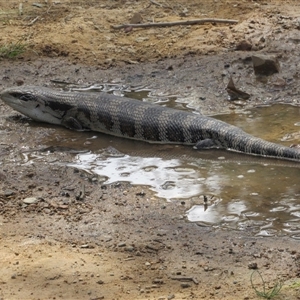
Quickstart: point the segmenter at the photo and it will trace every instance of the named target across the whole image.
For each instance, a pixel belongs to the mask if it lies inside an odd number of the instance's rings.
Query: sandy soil
[[[53,165],[46,160],[24,163],[24,159],[32,154],[32,150],[43,147],[46,138],[53,136],[58,142],[62,141],[55,127],[35,124],[19,116],[1,103],[0,110],[0,299],[237,299],[256,299],[257,295],[251,286],[251,274],[258,269],[270,290],[279,281],[284,284],[277,299],[300,299],[300,261],[299,242],[282,237],[264,239],[253,236],[250,227],[246,232],[224,231],[187,222],[184,216],[186,209],[184,201],[167,202],[154,196],[148,188],[121,183],[104,186],[97,177],[75,169]],[[113,80],[137,85],[149,83],[167,89],[168,84],[185,91],[194,86],[198,75],[196,71],[204,67],[208,74],[222,73],[227,61],[238,61],[233,68],[238,74],[241,61],[247,65],[248,52],[234,51],[244,39],[252,45],[252,51],[263,50],[281,57],[286,74],[284,81],[290,85],[288,90],[277,89],[277,93],[285,93],[288,102],[298,101],[296,95],[299,87],[298,62],[288,54],[280,37],[284,36],[290,41],[289,50],[297,54],[300,4],[296,1],[209,1],[201,3],[195,0],[165,1],[66,1],[41,2],[42,7],[33,6],[34,1],[25,1],[19,16],[19,3],[14,1],[0,1],[0,46],[19,41],[27,45],[26,52],[15,60],[1,59],[0,64],[0,89],[17,84],[50,84],[52,79],[80,83]],[[113,30],[111,26],[130,22],[135,13],[140,15],[142,23],[163,22],[202,18],[217,18],[236,19],[238,24],[212,24],[159,28]],[[216,113],[231,108],[227,100],[202,105],[203,112]],[[55,154],[57,161],[71,159],[72,153],[57,150]],[[258,273],[254,273],[253,281],[259,291],[263,289]],[[281,78],[273,78],[276,82],[270,85],[277,88]],[[258,96],[249,106],[263,102]],[[290,75],[294,81],[288,81]]]

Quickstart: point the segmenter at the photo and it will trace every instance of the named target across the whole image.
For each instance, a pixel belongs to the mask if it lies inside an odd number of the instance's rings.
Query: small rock
[[[24,80],[22,79],[16,79],[15,82],[17,85],[18,86],[20,86],[24,84]]]
[[[255,270],[259,268],[258,267],[257,263],[253,262],[252,262],[248,264],[248,268],[251,269]]]
[[[132,252],[134,251],[134,247],[130,246],[129,246],[125,248],[125,251]]]
[[[133,29],[131,26],[127,26],[129,27],[125,27],[124,30],[125,33],[131,32]]]
[[[151,282],[154,284],[163,284],[164,283],[162,279],[156,278],[158,279],[155,279]]]
[[[137,24],[141,23],[143,19],[140,13],[134,13],[134,14],[131,19],[130,22],[130,24]]]
[[[29,197],[27,198],[26,198],[22,201],[27,204],[32,204],[37,202],[39,200],[35,197]]]
[[[255,75],[259,75],[268,76],[279,72],[280,68],[279,62],[278,62],[277,58],[265,55],[254,56],[253,54],[252,58],[253,66],[255,74]]]
[[[236,50],[239,51],[250,51],[252,48],[252,44],[249,42],[245,40],[243,40],[239,42],[236,46]]]
[[[43,6],[43,4],[39,3],[33,3],[32,6],[37,6],[35,7],[42,8]]]
[[[181,286],[183,288],[188,288],[192,286],[188,283],[181,283],[180,287]]]
[[[14,193],[14,191],[7,189],[9,190],[5,190],[4,193],[4,195],[7,197],[12,196]]]
[[[275,79],[272,83],[275,87],[280,88],[285,87],[287,83],[285,79],[283,78],[278,77],[278,78]]]
[[[6,175],[4,173],[0,172],[0,181],[4,181],[6,179]]]
[[[253,256],[255,258],[261,258],[262,256],[262,254],[260,253],[254,253]]]

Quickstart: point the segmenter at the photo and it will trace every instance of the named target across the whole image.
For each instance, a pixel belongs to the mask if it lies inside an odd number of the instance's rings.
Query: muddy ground
[[[256,269],[262,275],[268,290],[281,281],[283,286],[277,299],[300,299],[300,260],[299,241],[283,237],[259,238],[252,235],[251,226],[244,232],[220,230],[187,222],[185,217],[186,203],[180,200],[171,202],[155,197],[148,188],[120,182],[104,186],[98,177],[73,168],[55,165],[43,160],[26,160],[33,150],[47,147],[45,140],[52,139],[56,147],[64,142],[57,127],[33,123],[0,103],[0,266],[0,299],[254,299],[258,297],[251,285],[251,275],[255,274],[252,281],[260,292],[263,288]],[[36,84],[57,87],[59,82],[86,85],[94,83],[113,82],[130,86],[152,88],[156,94],[176,95],[203,114],[213,114],[277,102],[284,102],[299,105],[299,54],[300,4],[296,1],[183,1],[44,1],[33,6],[34,1],[25,1],[21,8],[17,1],[0,1],[0,46],[18,42],[26,46],[26,51],[14,59],[2,58],[0,62],[0,89],[15,85]],[[237,24],[206,23],[202,25],[113,30],[111,26],[130,22],[135,13],[141,23],[166,22],[203,18],[237,19]],[[257,80],[253,73],[250,56],[255,53],[273,54],[280,60],[281,72],[264,80]],[[252,94],[248,101],[228,102],[225,87],[232,74],[239,88]],[[57,161],[72,160],[72,152],[57,150],[54,155]],[[244,40],[252,47],[237,52]]]

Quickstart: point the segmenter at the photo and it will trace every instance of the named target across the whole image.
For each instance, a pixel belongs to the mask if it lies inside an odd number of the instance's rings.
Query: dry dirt
[[[154,196],[148,188],[121,183],[105,186],[94,176],[72,168],[57,166],[40,161],[24,163],[24,156],[43,145],[45,138],[53,136],[61,142],[56,127],[44,125],[40,126],[18,116],[10,109],[0,103],[0,299],[246,299],[258,299],[251,285],[251,274],[257,269],[265,281],[268,290],[279,281],[284,284],[277,299],[300,299],[300,260],[299,241],[281,237],[264,239],[253,236],[250,227],[247,232],[223,231],[187,222],[184,215],[186,209],[184,201],[167,202]],[[0,60],[0,89],[17,84],[52,84],[48,81],[55,79],[83,83],[112,79],[126,78],[134,83],[155,80],[166,86],[167,79],[173,87],[181,81],[188,87],[194,84],[186,79],[178,80],[181,66],[187,70],[199,65],[200,58],[206,61],[217,55],[224,65],[223,58],[244,56],[235,50],[242,40],[249,40],[253,51],[265,50],[285,58],[286,51],[280,41],[270,49],[274,31],[297,33],[300,27],[299,15],[300,5],[298,1],[198,1],[194,0],[162,1],[109,1],[62,1],[41,1],[41,7],[32,5],[34,1],[24,1],[20,15],[18,1],[0,1],[0,45],[19,42],[26,45],[26,51],[15,60],[5,59]],[[211,24],[140,29],[113,30],[110,26],[129,22],[136,12],[142,17],[142,23],[155,22],[168,22],[201,18],[217,18],[236,19],[238,24]],[[225,101],[202,109],[210,112],[225,111],[229,104]],[[58,150],[55,157],[58,161],[67,159],[73,154]],[[258,273],[254,273],[253,281],[259,291],[263,289]],[[23,203],[27,197],[35,197],[37,201],[31,204]],[[299,87],[299,77],[295,71],[293,84]],[[299,39],[293,38],[293,45],[299,45]],[[148,75],[141,79],[138,75],[144,72]],[[282,59],[293,68],[290,61]],[[262,31],[268,40],[262,38]],[[198,75],[191,72],[191,78]]]

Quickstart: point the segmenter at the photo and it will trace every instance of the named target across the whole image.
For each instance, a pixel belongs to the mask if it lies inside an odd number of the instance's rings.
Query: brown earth
[[[258,273],[252,273],[257,267],[269,290],[279,281],[284,284],[277,299],[300,299],[300,262],[299,241],[281,237],[264,239],[253,236],[250,228],[245,232],[219,230],[187,222],[185,218],[186,205],[184,201],[167,202],[154,196],[148,188],[122,183],[103,185],[98,177],[72,168],[51,164],[53,156],[32,162],[28,157],[50,137],[59,142],[63,142],[59,129],[53,126],[38,125],[18,116],[1,102],[0,110],[0,299],[251,299],[256,299],[257,295],[251,286],[251,273],[257,290],[263,290]],[[245,39],[252,47],[252,51],[264,50],[269,53],[276,53],[293,71],[294,66],[289,62],[281,40],[272,37],[300,31],[299,15],[300,5],[298,1],[189,1],[112,1],[41,1],[42,7],[33,6],[34,1],[25,1],[19,16],[19,1],[0,1],[0,46],[18,42],[26,46],[26,51],[15,60],[3,58],[0,62],[0,89],[16,84],[48,84],[53,79],[83,83],[114,79],[120,81],[131,78],[132,83],[148,82],[165,85],[193,87],[194,67],[204,63],[231,60],[249,55],[234,51]],[[237,19],[237,24],[211,24],[139,29],[131,28],[115,30],[110,26],[129,22],[136,12],[142,17],[142,23],[157,22],[169,22],[202,18]],[[219,112],[228,108],[228,102],[222,101],[202,108],[208,112]],[[73,154],[66,151],[57,151],[54,158],[58,161],[71,161]],[[295,95],[299,84],[295,68],[290,95]],[[36,198],[33,204],[23,202],[28,197]],[[210,73],[221,72],[217,63]],[[187,75],[178,80],[183,67]],[[260,102],[259,96],[250,106]],[[147,74],[140,80],[137,74]]]

